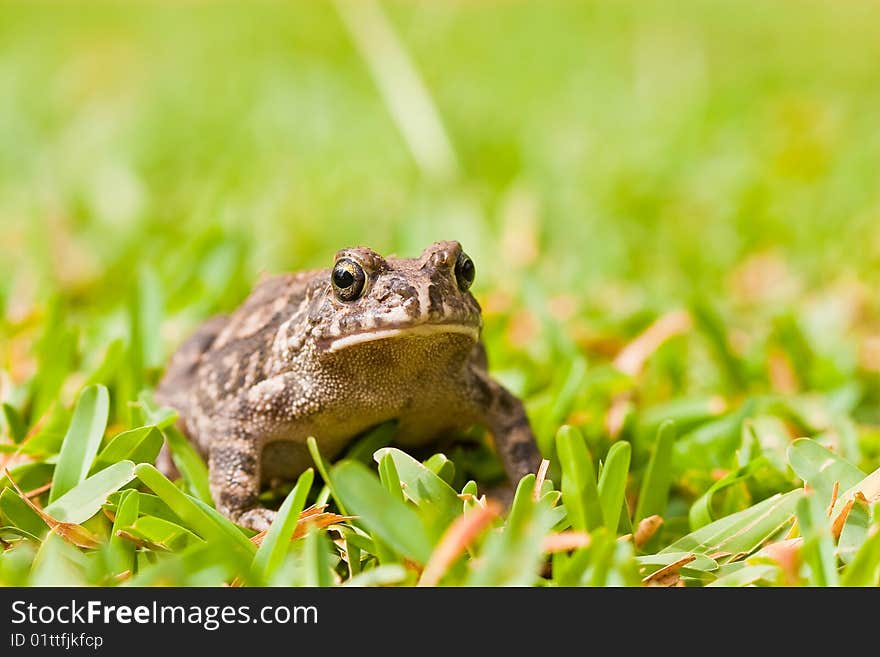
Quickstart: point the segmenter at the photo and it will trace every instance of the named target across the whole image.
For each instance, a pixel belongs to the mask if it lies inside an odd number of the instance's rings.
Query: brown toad
[[[488,376],[485,352],[480,340],[481,309],[469,290],[475,274],[474,264],[455,241],[433,243],[416,259],[385,258],[364,246],[338,251],[333,268],[278,276],[263,281],[231,316],[210,319],[177,350],[157,391],[157,400],[178,409],[185,432],[208,461],[212,496],[218,509],[234,521],[257,530],[267,528],[275,513],[257,505],[261,484],[277,478],[292,479],[312,464],[305,440],[314,435],[324,455],[332,459],[357,435],[388,420],[397,420],[395,442],[402,447],[422,445],[450,431],[480,424],[491,432],[507,474],[514,482],[537,467],[540,457],[522,402]]]

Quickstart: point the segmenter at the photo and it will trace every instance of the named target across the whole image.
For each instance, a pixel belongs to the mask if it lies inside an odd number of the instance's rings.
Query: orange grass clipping
[[[465,550],[470,543],[501,513],[501,505],[492,500],[487,500],[485,506],[477,506],[455,519],[445,532],[438,545],[431,555],[424,569],[418,582],[418,586],[436,586],[448,569]]]
[[[643,586],[677,586],[680,581],[679,572],[682,567],[695,560],[696,556],[691,554],[684,557],[673,563],[667,565],[661,568],[642,579]]]
[[[839,492],[839,481],[835,481],[833,485],[830,502],[829,506],[827,510],[827,516],[830,518],[837,500]]]
[[[581,548],[589,547],[591,543],[591,539],[590,535],[584,532],[574,531],[566,531],[555,534],[552,534],[545,537],[542,544],[542,551],[545,553],[565,552]]]
[[[639,523],[634,536],[634,542],[636,547],[640,548],[645,545],[662,525],[664,521],[662,517],[655,514],[642,519]]]
[[[678,310],[663,315],[654,322],[644,331],[624,347],[614,360],[615,367],[625,374],[635,377],[641,373],[648,358],[665,342],[671,338],[686,332],[692,328],[693,322],[689,313],[684,310]]]
[[[8,468],[4,468],[4,473],[19,496],[47,525],[51,530],[65,540],[80,548],[87,549],[97,549],[101,544],[94,535],[82,526],[77,524],[59,521],[47,513],[24,493],[14,480]]]
[[[549,466],[549,460],[543,459],[538,469],[533,490],[533,499],[536,501],[540,499],[541,492]]]
[[[803,537],[797,537],[783,540],[768,544],[763,550],[771,559],[778,563],[783,573],[785,585],[792,586],[797,584],[799,580],[800,556],[800,550],[803,543]]]
[[[634,378],[641,374],[647,361],[656,350],[671,338],[689,331],[693,325],[692,316],[685,310],[676,310],[663,315],[629,343],[618,353],[613,362],[614,366],[623,373]],[[606,428],[612,437],[619,436],[630,408],[631,396],[630,390],[614,396],[605,420]]]
[[[296,525],[290,540],[293,541],[304,537],[307,533],[310,526],[318,528],[323,528],[349,520],[353,519],[353,516],[345,516],[333,513],[323,512],[327,507],[327,503],[319,506],[315,505],[303,510],[299,515]],[[251,537],[250,541],[256,545],[260,545],[268,532],[268,528]]]

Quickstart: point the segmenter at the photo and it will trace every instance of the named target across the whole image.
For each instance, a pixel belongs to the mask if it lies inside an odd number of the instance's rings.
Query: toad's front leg
[[[492,434],[498,453],[511,484],[515,487],[523,476],[536,472],[542,458],[522,402],[513,394],[483,372],[476,372],[479,382],[479,388],[483,394],[482,407],[483,423]]]
[[[261,458],[262,446],[259,441],[249,437],[221,438],[211,444],[209,455],[209,475],[211,494],[217,509],[234,522],[257,531],[261,531],[268,528],[277,512],[258,506],[260,487]]]

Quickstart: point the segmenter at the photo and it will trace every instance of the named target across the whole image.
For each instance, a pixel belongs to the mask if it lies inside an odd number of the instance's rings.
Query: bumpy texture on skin
[[[462,247],[456,242],[438,242],[413,259],[385,258],[365,247],[342,249],[335,258],[352,260],[364,270],[366,284],[356,300],[342,301],[331,283],[331,269],[276,276],[261,283],[232,315],[210,319],[177,350],[157,391],[158,401],[178,409],[184,430],[208,461],[212,494],[218,509],[237,523],[262,531],[271,523],[274,512],[257,505],[261,484],[277,478],[293,479],[312,463],[305,445],[307,436],[315,436],[324,455],[332,459],[358,434],[381,423],[397,419],[395,442],[404,447],[425,444],[448,432],[476,424],[489,428],[509,477],[514,481],[538,467],[540,456],[521,401],[488,376],[484,349],[479,341],[481,318],[479,305],[457,278],[456,266]]]

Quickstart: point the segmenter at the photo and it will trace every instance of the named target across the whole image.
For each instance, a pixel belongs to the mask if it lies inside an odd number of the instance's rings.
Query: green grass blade
[[[722,397],[716,396],[702,397],[687,397],[675,399],[649,407],[641,411],[638,424],[639,435],[651,438],[655,437],[661,424],[668,420],[674,421],[681,434],[696,426],[719,416],[727,407]]]
[[[454,463],[441,453],[438,453],[433,455],[422,464],[435,474],[442,480],[450,486],[454,483],[455,471]]]
[[[672,463],[672,457],[676,436],[676,426],[673,421],[667,420],[659,425],[653,453],[646,469],[641,486],[633,525],[637,525],[642,519],[654,515],[665,516],[668,499],[669,491],[673,478]]]
[[[777,579],[780,571],[779,566],[768,564],[757,564],[753,565],[747,565],[721,577],[708,584],[707,587],[743,587],[753,585],[763,581],[766,582],[771,582]]]
[[[306,586],[323,587],[329,587],[333,584],[329,559],[330,544],[326,536],[326,532],[316,527],[312,527],[305,538],[303,547],[304,559],[305,581]]]
[[[15,408],[11,404],[4,402],[2,405],[3,416],[6,424],[8,434],[13,443],[19,444],[28,431],[23,420]]]
[[[726,516],[683,537],[661,550],[661,554],[672,552],[688,552],[707,555],[720,552],[725,552],[732,556],[741,553],[749,553],[762,544],[765,539],[773,535],[781,528],[791,523],[797,502],[803,494],[803,489],[797,489],[784,494],[777,494],[745,510]]]
[[[228,546],[232,549],[241,554],[247,555],[249,563],[255,553],[256,548],[244,535],[239,532],[240,540],[235,538],[229,532],[225,531],[217,521],[197,504],[195,499],[189,497],[179,489],[151,464],[140,464],[135,467],[135,473],[139,479],[167,504],[186,524],[193,531],[206,541]]]
[[[531,517],[535,503],[532,496],[532,492],[536,478],[535,475],[529,474],[522,478],[518,484],[506,523],[506,529],[515,532],[521,531],[528,522]]]
[[[863,587],[880,585],[880,525],[875,525],[872,533],[864,542],[844,571],[840,582],[842,586],[851,587],[857,586]]]
[[[142,540],[165,548],[170,551],[180,551],[195,543],[204,543],[202,539],[192,532],[178,524],[153,516],[142,516],[123,529],[133,536]]]
[[[419,517],[413,509],[387,491],[373,474],[364,465],[354,461],[342,461],[333,467],[331,477],[333,485],[344,504],[368,528],[373,531],[394,550],[422,564],[426,563],[432,550],[432,543],[425,527]]]
[[[121,493],[110,535],[108,550],[110,554],[109,558],[115,575],[127,570],[133,573],[135,561],[135,545],[130,541],[118,536],[119,531],[135,523],[139,514],[139,493],[134,490],[126,490]]]
[[[839,485],[839,491],[843,492],[859,483],[865,476],[864,472],[837,454],[829,450],[814,440],[806,438],[795,440],[787,449],[788,462],[797,475],[824,498],[830,501],[833,487],[836,481]]]
[[[399,478],[404,484],[402,494],[418,506],[429,509],[440,518],[441,525],[447,526],[461,512],[461,501],[454,489],[436,473],[401,450],[394,448],[384,448],[377,451],[374,457],[380,463],[388,457],[392,460]]]
[[[664,552],[662,553],[654,554],[635,557],[635,561],[640,566],[642,576],[648,575],[683,558],[693,554],[689,552]],[[709,572],[714,571],[718,569],[718,563],[713,559],[701,554],[696,556],[695,560],[687,564],[687,569]]]
[[[335,489],[334,483],[329,474],[328,469],[320,453],[316,439],[312,436],[307,437],[307,446],[316,467],[318,471],[329,490],[331,496],[335,502],[340,514],[345,515],[350,515],[340,497]]]
[[[25,492],[42,486],[50,481],[52,475],[53,467],[50,463],[42,462],[35,462],[22,464],[9,469],[13,479]],[[11,486],[11,482],[7,476],[3,475],[0,478],[0,489]]]
[[[714,520],[712,507],[714,496],[721,491],[747,479],[757,470],[766,463],[766,459],[762,457],[751,461],[741,468],[729,473],[716,482],[699,498],[694,502],[689,511],[689,522],[691,529],[695,530],[709,524]]]
[[[206,514],[213,519],[218,526],[225,532],[230,539],[243,545],[242,539],[246,539],[255,534],[254,530],[238,526],[218,511],[212,506],[195,497],[189,498]],[[250,546],[256,547],[250,542]]]
[[[130,461],[121,461],[102,470],[84,480],[46,507],[44,511],[59,521],[80,524],[98,512],[101,506],[106,500],[108,495],[130,482],[134,477],[134,464]]]
[[[112,438],[105,448],[101,450],[96,459],[91,471],[96,472],[114,463],[125,460],[131,461],[135,463],[154,463],[163,444],[163,436],[155,426],[146,426],[122,432]]]
[[[378,459],[378,469],[380,480],[383,485],[388,492],[397,499],[401,501],[405,500],[400,476],[398,472],[391,454],[386,453]]]
[[[808,580],[812,586],[838,586],[837,559],[831,533],[831,520],[827,514],[827,505],[814,490],[799,500],[797,506],[797,519],[800,532],[804,539],[800,552],[801,558],[809,569]]]
[[[284,560],[290,547],[291,538],[298,522],[299,516],[303,509],[314,479],[314,470],[310,468],[300,475],[296,485],[286,497],[275,518],[254,557],[253,567],[258,577],[265,581],[269,581]]]
[[[691,305],[691,312],[697,326],[708,341],[731,389],[736,390],[741,390],[745,388],[747,379],[742,361],[734,354],[730,346],[724,322],[713,306],[703,299],[696,299]]]
[[[49,498],[50,503],[59,498],[70,490],[86,477],[100,445],[106,427],[109,411],[109,395],[105,386],[97,384],[85,388],[79,396],[70,425],[64,438],[56,466]]]
[[[145,381],[145,370],[160,365],[161,359],[161,335],[160,326],[163,309],[162,287],[152,269],[142,268],[138,274],[135,286],[132,288],[129,307],[130,335],[129,369],[132,376],[135,393],[139,392]]]
[[[870,535],[871,527],[871,513],[870,506],[857,497],[846,519],[838,540],[836,552],[841,561],[845,564],[851,563]]]
[[[756,400],[748,399],[735,411],[698,427],[676,439],[673,449],[672,463],[674,467],[674,472],[679,473],[689,469],[701,470],[726,467],[742,443],[742,427],[745,420],[752,416],[757,406]]]
[[[193,496],[208,504],[212,504],[207,466],[192,444],[174,425],[166,427],[163,431],[164,436],[170,448],[173,462],[181,474],[186,485],[187,491]]]
[[[631,446],[629,442],[622,441],[614,443],[608,453],[598,484],[598,492],[605,526],[612,534],[616,534],[620,521],[624,501],[631,456]]]
[[[876,502],[880,497],[880,468],[878,468],[841,493],[840,493],[834,505],[831,516],[836,517],[841,513],[844,506],[858,494],[861,493],[866,499],[870,503]]]
[[[512,507],[503,531],[490,533],[485,542],[477,561],[466,582],[467,586],[519,586],[534,585],[538,577],[538,568],[541,561],[543,539],[553,523],[549,505],[543,501],[535,502],[532,497],[535,475],[527,475],[519,482]]]
[[[572,526],[579,531],[588,531],[602,524],[603,519],[593,462],[584,440],[578,429],[565,425],[558,430],[556,438],[556,446],[562,471],[562,498],[569,515]]]
[[[0,494],[0,515],[4,520],[4,524],[13,526],[35,536],[41,536],[46,533],[46,525],[40,516],[24,502],[12,488],[4,488]]]
[[[134,491],[138,498],[138,506],[140,514],[157,516],[173,522],[180,522],[181,520],[160,497],[152,494],[139,491]],[[122,495],[129,492],[127,489],[110,495],[105,505],[110,511],[116,513],[118,510]]]
[[[86,574],[87,564],[85,557],[82,553],[55,533],[49,533],[39,549],[33,563],[29,581],[29,586],[83,586],[87,584]]]
[[[407,577],[407,570],[398,564],[389,564],[377,567],[361,573],[353,577],[344,583],[343,586],[350,587],[363,587],[384,586],[398,584],[402,583]]]

